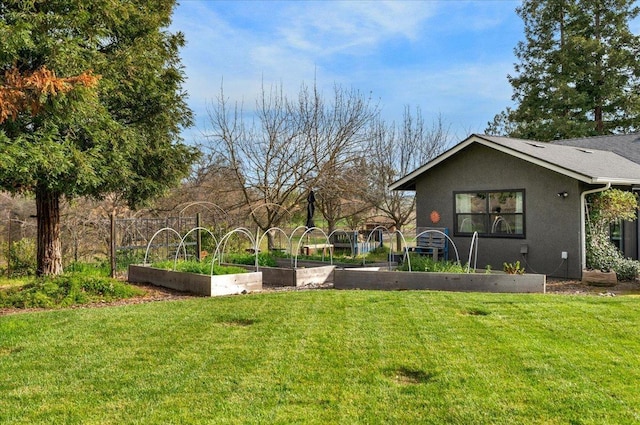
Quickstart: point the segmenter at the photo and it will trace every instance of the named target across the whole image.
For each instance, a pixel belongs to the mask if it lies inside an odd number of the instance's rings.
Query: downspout
[[[607,190],[611,188],[611,183],[609,182],[604,187],[588,190],[581,193],[581,238],[582,270],[586,270],[586,196],[593,193],[602,192]]]
[[[636,258],[640,258],[640,209],[636,211],[635,230],[636,250],[635,254]],[[637,197],[639,192],[640,192],[640,188],[636,187],[632,187],[632,192],[636,194]]]

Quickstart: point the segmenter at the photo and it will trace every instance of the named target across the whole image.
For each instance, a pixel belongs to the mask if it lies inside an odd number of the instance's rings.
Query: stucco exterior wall
[[[623,247],[624,255],[629,258],[637,259],[639,258],[638,245],[638,235],[640,231],[637,220],[632,222],[624,222],[624,242]]]
[[[454,191],[477,191],[486,190],[495,191],[519,189],[525,189],[525,238],[480,237],[478,245],[478,268],[484,268],[489,264],[493,270],[502,270],[504,262],[512,263],[519,260],[529,273],[536,273],[565,278],[581,278],[580,197],[582,185],[576,180],[481,145],[473,144],[422,174],[416,182],[417,210],[417,227],[448,227],[450,235],[457,247],[463,262],[468,260],[471,236],[455,236],[454,225]],[[430,212],[439,211],[441,219],[437,225],[430,221]],[[558,192],[568,192],[565,199],[558,196]],[[566,251],[568,259],[563,260],[561,253]],[[526,248],[527,254],[520,253]]]

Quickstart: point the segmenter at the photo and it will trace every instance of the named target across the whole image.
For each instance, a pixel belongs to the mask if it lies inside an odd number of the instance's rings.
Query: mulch
[[[547,294],[566,295],[599,296],[605,296],[612,297],[620,295],[640,295],[640,281],[619,282],[614,286],[598,286],[586,284],[580,281],[547,279]],[[103,302],[74,306],[69,308],[76,309],[97,308],[140,304],[154,302],[165,302],[198,298],[202,298],[202,296],[147,284],[134,284],[145,291],[144,295],[127,299],[109,302]],[[262,292],[303,291],[325,289],[330,289],[332,285],[317,285],[306,287],[265,287]],[[0,316],[46,310],[33,308],[24,309],[12,308],[0,308]]]
[[[640,284],[639,280],[619,282],[612,286],[606,286],[595,284],[589,284],[574,280],[562,280],[547,278],[546,293],[550,294],[605,296],[632,295],[640,295]]]

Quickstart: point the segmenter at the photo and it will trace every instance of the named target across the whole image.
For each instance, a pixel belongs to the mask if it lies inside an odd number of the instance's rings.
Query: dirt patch
[[[614,286],[605,286],[591,285],[575,280],[560,280],[547,278],[546,291],[549,294],[579,295],[606,296],[629,295],[640,295],[640,284],[638,280],[634,281],[617,282]]]
[[[433,380],[436,374],[413,368],[404,367],[400,367],[396,369],[390,369],[386,371],[386,374],[395,382],[402,385],[415,385],[420,384],[427,383]]]

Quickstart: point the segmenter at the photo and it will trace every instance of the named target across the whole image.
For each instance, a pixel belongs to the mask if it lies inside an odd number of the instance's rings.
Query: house
[[[553,142],[554,144],[579,147],[581,148],[603,150],[613,152],[634,162],[640,165],[640,133],[628,134],[601,136],[561,140]],[[626,257],[636,259],[640,259],[640,227],[638,221],[619,223],[612,231],[612,240],[617,247],[621,250]]]
[[[478,268],[490,267],[501,270],[504,263],[522,262],[528,272],[567,278],[580,278],[585,267],[585,230],[586,226],[585,199],[588,194],[614,187],[630,190],[640,186],[640,151],[629,158],[622,157],[628,153],[624,147],[613,148],[616,142],[607,138],[600,149],[592,148],[585,139],[547,143],[503,137],[474,134],[391,185],[390,190],[416,191],[416,217],[418,229],[433,227],[446,227],[463,261],[467,261],[474,232],[478,233],[477,260]],[[638,259],[638,223],[627,223],[624,227],[624,239],[621,244],[626,256]],[[619,139],[619,144],[636,142],[629,139]]]

